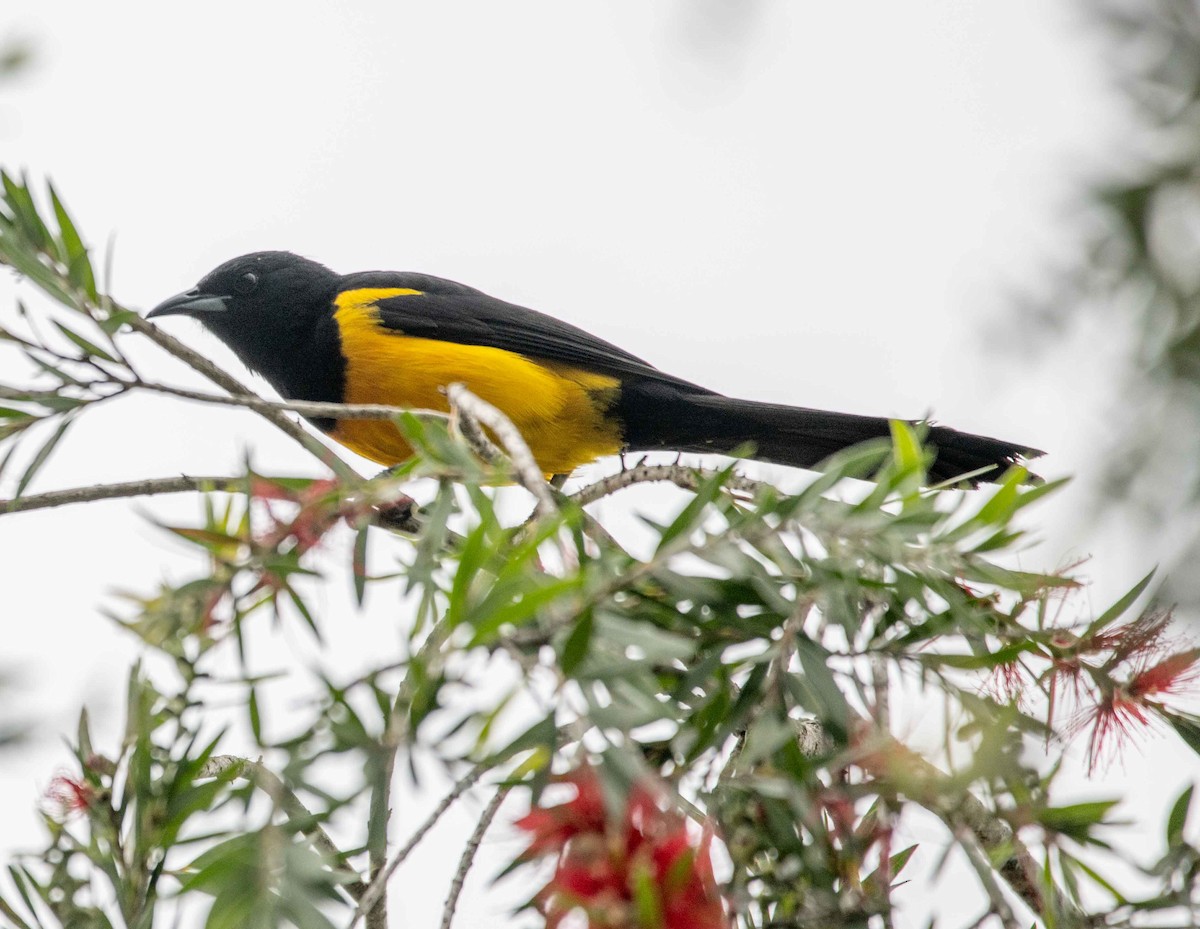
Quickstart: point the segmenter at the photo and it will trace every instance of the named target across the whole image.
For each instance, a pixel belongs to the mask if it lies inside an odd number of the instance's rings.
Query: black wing
[[[646,378],[705,393],[704,389],[660,371],[647,362],[583,330],[535,310],[511,304],[452,281],[421,274],[397,272],[367,272],[344,276],[339,290],[399,287],[417,290],[420,294],[386,298],[376,302],[382,326],[408,336],[498,348],[547,362],[573,366],[616,377]]]

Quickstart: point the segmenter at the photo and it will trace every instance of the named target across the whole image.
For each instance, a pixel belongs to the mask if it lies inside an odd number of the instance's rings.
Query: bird
[[[660,370],[648,362],[573,325],[449,280],[414,272],[368,271],[342,275],[315,261],[284,251],[259,251],[228,260],[203,277],[195,287],[157,304],[146,318],[186,315],[197,319],[287,400],[366,404],[449,411],[445,388],[456,381],[506,414],[522,434],[540,468],[548,475],[565,475],[604,456],[628,452],[744,453],[748,447],[754,459],[813,470],[832,454],[863,441],[891,436],[890,419],[731,398]],[[973,475],[966,483],[997,482],[1010,466],[1043,454],[1030,446],[916,421],[935,455],[927,474],[931,484]],[[310,416],[313,425],[355,453],[390,468],[412,457],[412,448],[392,421]]]

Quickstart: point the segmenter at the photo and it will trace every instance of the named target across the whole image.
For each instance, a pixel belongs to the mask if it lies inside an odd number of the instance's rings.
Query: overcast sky
[[[23,78],[0,86],[0,147],[5,165],[52,177],[95,247],[114,241],[115,296],[141,310],[190,285],[219,261],[250,250],[286,247],[345,271],[385,268],[439,274],[568,319],[676,374],[729,394],[878,415],[920,416],[1048,449],[1045,474],[1087,473],[1087,444],[1103,429],[1104,353],[1094,345],[1064,349],[1032,368],[994,335],[1011,320],[1005,305],[1068,250],[1061,214],[1084,171],[1102,164],[1115,129],[1091,37],[1066,5],[1036,0],[831,3],[728,0],[629,2],[152,3],[15,0],[0,13],[0,33],[28,37],[37,61]],[[154,500],[0,519],[5,664],[19,672],[19,707],[40,722],[28,751],[0,756],[0,853],[40,841],[32,804],[65,755],[60,740],[85,700],[102,720],[116,708],[134,648],[99,612],[114,589],[148,590],[159,577],[184,577],[198,565],[147,519],[195,520],[195,502]],[[249,449],[260,469],[307,474],[312,461],[253,415],[156,398],[120,401],[84,418],[33,489],[156,476],[235,471]],[[1072,538],[1065,494],[1025,564],[1052,568],[1091,552],[1102,587],[1083,602],[1101,605],[1149,568],[1155,553]],[[451,835],[399,877],[397,914],[415,926],[434,922],[461,836]],[[1159,743],[1087,790],[1104,795],[1153,771],[1194,778],[1194,757]],[[392,636],[384,602],[373,617],[348,621],[348,663],[377,651],[372,635]],[[475,879],[460,925],[501,924],[504,905]],[[191,321],[174,321],[171,331],[239,371],[228,352]],[[1170,783],[1139,808],[1157,836]],[[923,925],[927,902],[902,898],[901,927]],[[944,912],[965,919],[975,904],[948,891],[937,900]],[[635,496],[644,511],[677,506],[677,497],[657,490]],[[159,376],[195,384],[189,372],[143,353]],[[401,807],[395,829],[405,835],[414,819]]]

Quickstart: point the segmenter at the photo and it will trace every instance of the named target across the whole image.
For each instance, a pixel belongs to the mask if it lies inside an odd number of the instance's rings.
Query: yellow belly
[[[447,412],[449,408],[442,388],[457,381],[505,413],[521,432],[542,469],[549,474],[569,473],[578,466],[621,450],[620,426],[605,414],[620,387],[618,379],[565,366],[538,363],[506,350],[409,337],[380,328],[364,291],[356,291],[365,296],[356,301],[340,301],[336,314],[347,364],[344,401],[353,404],[382,404]],[[392,423],[373,420],[343,420],[330,434],[358,454],[385,465],[395,465],[411,456],[412,450]]]

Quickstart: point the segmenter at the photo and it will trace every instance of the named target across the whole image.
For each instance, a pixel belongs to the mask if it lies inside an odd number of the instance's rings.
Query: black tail
[[[617,411],[624,423],[625,446],[631,451],[666,450],[693,452],[727,453],[747,443],[754,445],[756,459],[810,469],[834,453],[865,440],[890,436],[889,419],[733,399],[717,394],[687,391],[668,383],[649,380],[624,384]],[[996,481],[1012,463],[1043,454],[1025,445],[964,433],[943,426],[929,426],[925,442],[938,452],[928,474],[933,484],[985,468],[992,470],[973,479],[971,483]]]

